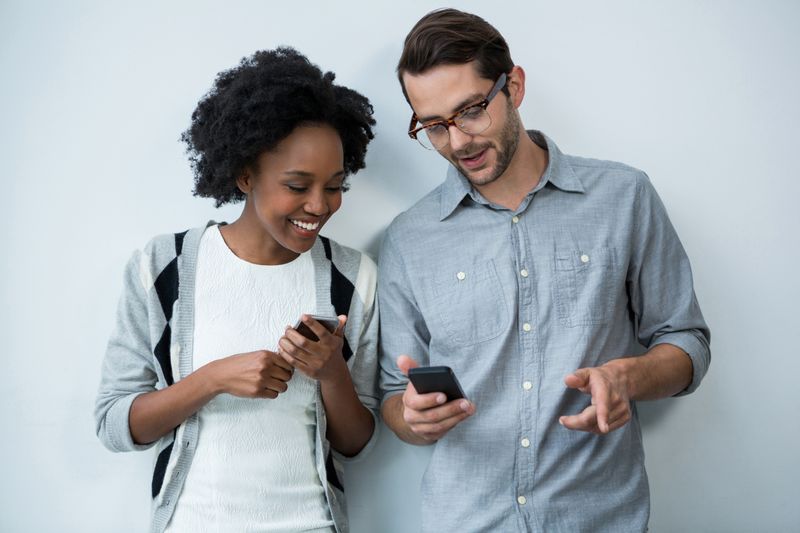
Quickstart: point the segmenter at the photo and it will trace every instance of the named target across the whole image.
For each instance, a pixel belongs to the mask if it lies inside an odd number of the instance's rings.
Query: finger
[[[301,371],[306,372],[309,370],[309,365],[303,360],[295,357],[283,350],[280,351],[280,356],[286,361],[294,368],[300,369]]]
[[[419,366],[417,362],[407,355],[400,355],[397,359],[397,365],[403,374],[407,375],[410,368],[415,368]]]
[[[590,432],[598,432],[596,421],[596,408],[594,405],[590,405],[581,412],[575,415],[570,415],[559,417],[559,423],[568,429]]]
[[[254,396],[255,397],[265,399],[275,399],[280,394],[276,391],[271,389],[263,388],[258,391]]]
[[[338,317],[339,323],[337,327],[334,331],[333,334],[340,337],[343,337],[344,333],[344,328],[347,321],[347,316],[345,315],[338,315]]]
[[[267,352],[270,356],[270,360],[274,365],[288,371],[290,378],[294,368],[285,358],[281,357],[280,353],[273,352]],[[280,352],[280,347],[278,351]]]
[[[631,416],[629,405],[625,403],[621,403],[618,407],[612,410],[609,415],[609,431],[613,430],[615,426],[619,427],[620,423],[623,425],[630,420]]]
[[[276,393],[280,393],[285,392],[288,388],[288,384],[284,381],[277,379],[268,379],[265,384],[265,389],[275,391]]]
[[[408,408],[404,410],[404,419],[408,424],[421,423],[436,424],[454,416],[457,416],[463,413],[470,415],[474,413],[474,407],[468,400],[460,399],[445,404],[425,409]]]
[[[564,378],[564,382],[567,387],[574,389],[578,389],[583,392],[587,392],[586,388],[589,384],[589,373],[588,369],[579,369]]]
[[[428,439],[437,440],[465,419],[471,415],[463,411],[455,415],[435,423],[422,423],[411,425],[412,431]]]
[[[309,361],[311,354],[299,347],[284,335],[279,341],[279,346],[280,354],[295,367],[298,365],[293,361],[298,361],[303,364],[307,365]]]
[[[611,399],[611,394],[608,386],[603,380],[595,379],[591,386],[592,403],[596,408],[597,426],[601,432],[606,433],[609,431],[609,407]]]
[[[316,335],[318,339],[322,340],[326,336],[332,333],[324,326],[314,319],[309,316],[304,314],[301,318],[301,321]]]
[[[609,423],[609,428],[607,433],[612,432],[622,427],[627,424],[630,420],[630,416],[623,416]]]
[[[286,382],[290,380],[293,374],[294,368],[291,364],[281,357],[276,355],[276,359],[281,359],[282,364],[288,366],[290,370],[288,370],[284,367],[275,365],[270,368],[265,378],[271,378],[279,380]]]
[[[447,398],[445,394],[441,392],[435,392],[423,394],[417,393],[413,386],[413,384],[409,383],[403,397],[403,402],[406,407],[419,411],[433,408],[444,404],[447,402]]]
[[[280,339],[286,339],[290,341],[293,347],[309,354],[311,349],[317,342],[309,339],[293,328],[291,327],[287,327],[282,338]],[[281,343],[279,340],[279,346]]]

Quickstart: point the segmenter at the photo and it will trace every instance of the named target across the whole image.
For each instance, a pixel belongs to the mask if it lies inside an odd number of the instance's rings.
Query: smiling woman
[[[251,262],[259,264],[282,264],[290,261],[311,248],[322,226],[341,207],[344,176],[342,143],[337,131],[327,125],[305,125],[298,127],[272,150],[261,154],[254,169],[248,169],[237,181],[238,187],[247,197],[244,212],[236,222],[220,230],[234,253]]]
[[[377,311],[375,299],[376,265],[365,256],[319,235],[320,230],[341,205],[346,177],[362,168],[374,121],[368,100],[353,90],[333,84],[334,74],[324,73],[292,48],[257,53],[221,75],[193,113],[191,127],[183,134],[195,172],[195,195],[214,198],[217,205],[244,200],[241,216],[230,225],[210,222],[203,227],[155,238],[129,260],[115,328],[107,349],[95,412],[98,436],[111,451],[157,448],[152,484],[152,530],[169,532],[271,530],[347,531],[340,462],[371,448],[375,424]],[[310,341],[288,325],[299,317],[318,339]],[[311,315],[338,316],[338,327],[331,333]]]

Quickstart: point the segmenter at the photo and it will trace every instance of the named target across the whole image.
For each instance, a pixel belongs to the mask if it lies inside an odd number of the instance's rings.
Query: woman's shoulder
[[[176,232],[159,234],[151,238],[140,250],[148,255],[171,256],[175,257],[182,254],[186,246],[190,246],[192,242],[199,239],[207,228],[220,224],[212,220],[207,223],[207,224]]]
[[[373,259],[366,253],[354,248],[341,244],[334,240],[327,237],[320,236],[320,240],[325,250],[325,255],[338,267],[354,267],[355,271],[363,268],[368,270],[377,268]]]
[[[171,233],[159,234],[151,238],[140,248],[133,252],[131,262],[137,262],[139,270],[147,270],[154,274],[158,274],[174,260],[186,252],[195,253],[201,237],[207,227],[217,224],[211,221],[206,225]]]

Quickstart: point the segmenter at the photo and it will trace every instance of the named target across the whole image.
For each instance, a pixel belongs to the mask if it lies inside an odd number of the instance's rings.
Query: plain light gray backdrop
[[[178,137],[188,124],[191,111],[219,72],[256,50],[289,43],[373,101],[378,125],[365,170],[352,178],[352,190],[325,233],[346,244],[373,252],[390,219],[444,179],[445,161],[410,142],[405,133],[410,113],[393,74],[404,36],[418,18],[441,4],[419,1],[379,2],[25,2],[18,0],[0,4],[0,163],[3,167],[2,284],[2,400],[0,404],[0,530],[7,532],[49,531],[116,532],[147,530],[151,453],[111,455],[94,437],[92,410],[105,344],[111,328],[125,260],[154,234],[184,230],[212,219],[233,221],[240,206],[215,210],[209,200],[192,198],[190,170]],[[800,524],[798,443],[800,439],[800,363],[797,349],[800,247],[798,224],[800,121],[799,3],[793,2],[683,0],[664,3],[613,0],[608,2],[457,2],[456,6],[483,15],[508,38],[514,60],[527,70],[527,93],[521,109],[524,124],[544,130],[568,153],[622,161],[647,171],[662,197],[692,261],[699,300],[712,330],[712,366],[701,389],[690,397],[641,405],[653,502],[651,531],[796,531]],[[418,484],[429,450],[405,446],[384,430],[378,451],[346,474],[354,533],[404,532],[418,530]]]

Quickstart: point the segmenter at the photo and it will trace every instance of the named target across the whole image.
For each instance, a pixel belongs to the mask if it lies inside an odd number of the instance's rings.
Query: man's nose
[[[473,136],[470,134],[464,132],[452,123],[448,129],[449,135],[449,143],[453,151],[456,152],[460,150],[472,142]]]

